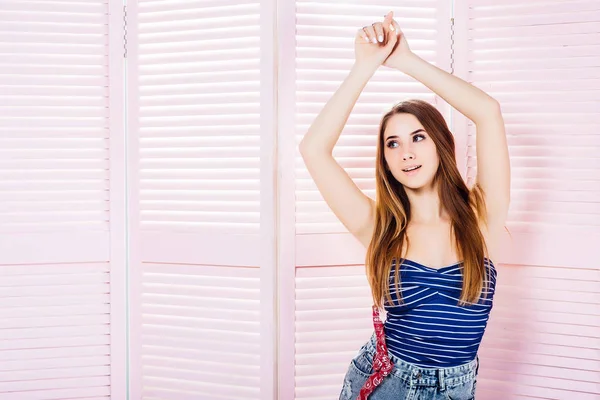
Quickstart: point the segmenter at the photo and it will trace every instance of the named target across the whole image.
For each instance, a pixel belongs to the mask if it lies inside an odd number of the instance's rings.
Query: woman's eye
[[[421,134],[418,134],[413,136],[413,141],[415,142],[419,142],[426,139],[426,137],[425,136]],[[387,143],[387,147],[390,148],[396,148],[391,144],[398,143],[394,140],[391,140]],[[417,137],[421,138],[420,140],[416,140]]]

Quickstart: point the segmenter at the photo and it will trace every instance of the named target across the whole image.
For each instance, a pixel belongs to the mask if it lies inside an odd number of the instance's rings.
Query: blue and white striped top
[[[462,285],[461,263],[435,269],[407,259],[401,264],[399,289],[404,303],[399,305],[394,284],[395,259],[394,258],[389,281],[390,293],[395,305],[385,305],[386,319],[384,326],[388,351],[402,360],[426,368],[441,368],[457,366],[471,361],[475,358],[484,333],[493,303],[497,272],[492,261],[485,257],[485,262],[490,281],[487,298],[484,298],[485,284],[479,303],[462,306],[457,305]]]

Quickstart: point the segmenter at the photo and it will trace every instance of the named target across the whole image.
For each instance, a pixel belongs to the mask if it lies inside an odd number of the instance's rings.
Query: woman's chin
[[[432,185],[433,179],[404,179],[400,181],[399,181],[405,188],[413,190],[418,190],[426,188]]]

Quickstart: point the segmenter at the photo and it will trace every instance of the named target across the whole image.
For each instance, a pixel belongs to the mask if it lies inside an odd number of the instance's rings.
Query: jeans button
[[[416,375],[416,378],[419,379],[420,379],[422,375],[421,374],[419,371]]]

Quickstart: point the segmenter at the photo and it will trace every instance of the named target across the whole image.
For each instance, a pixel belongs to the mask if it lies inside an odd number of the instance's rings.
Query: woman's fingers
[[[399,34],[399,27],[396,21],[393,20],[393,12],[389,11],[385,16],[383,22],[376,22],[371,25],[365,26],[363,28],[358,30],[358,34],[365,43],[382,44],[387,44],[391,38],[392,33]]]
[[[392,24],[393,18],[393,12],[391,11],[385,15],[383,22],[382,27],[384,31],[384,44],[387,44],[393,37],[393,36],[395,29]]]
[[[364,29],[365,28],[361,28],[357,30],[357,35],[366,43],[370,43],[371,41]]]
[[[367,26],[363,27],[363,29],[367,35],[371,43],[377,43],[376,34],[376,33],[374,28],[372,24],[371,26]]]
[[[392,20],[391,24],[393,27],[396,34],[396,35],[400,35],[401,31],[402,32],[398,23],[394,20]]]
[[[394,47],[397,42],[399,37],[396,33],[395,28],[391,25],[390,24],[390,28],[386,30],[387,38],[386,42],[385,43],[385,47],[390,46]]]
[[[383,43],[385,38],[384,33],[383,26],[381,22],[377,22],[372,25],[374,29],[376,38],[378,43]]]
[[[391,11],[384,16],[383,25],[383,26],[386,31],[391,30],[393,31],[392,23],[393,19],[393,12]]]

